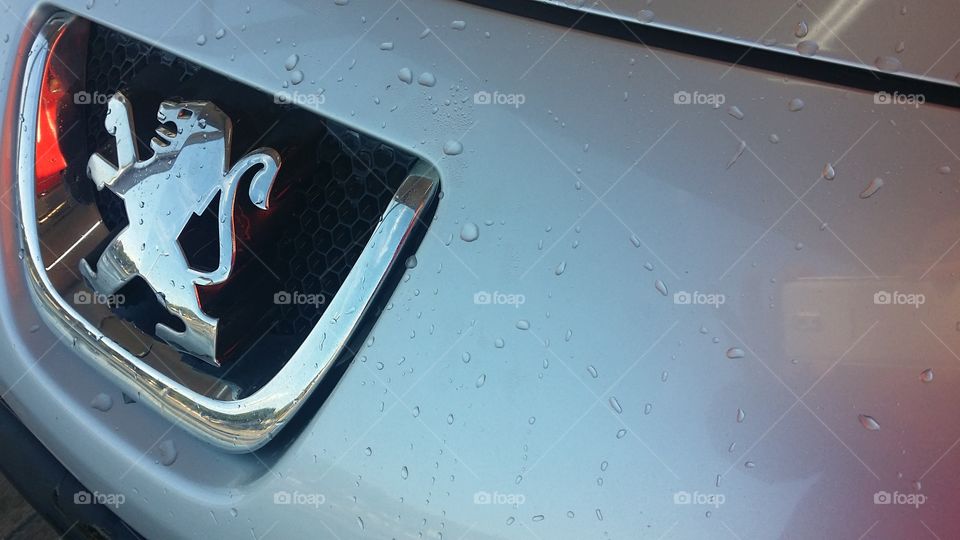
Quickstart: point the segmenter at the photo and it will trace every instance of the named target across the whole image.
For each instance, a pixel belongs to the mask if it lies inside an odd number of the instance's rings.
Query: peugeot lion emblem
[[[109,243],[93,267],[83,260],[79,270],[96,293],[112,295],[139,275],[152,288],[163,308],[183,322],[185,330],[177,331],[162,323],[156,325],[156,335],[177,349],[218,367],[218,319],[207,314],[200,304],[197,287],[221,284],[231,275],[235,254],[234,207],[241,178],[256,168],[248,190],[248,197],[258,209],[267,210],[270,192],[280,166],[280,156],[270,148],[257,149],[240,159],[231,168],[229,154],[232,126],[229,117],[212,103],[204,101],[162,102],[157,115],[160,125],[150,143],[154,155],[142,160],[138,157],[131,104],[119,91],[109,100],[105,126],[116,142],[117,168],[100,154],[92,154],[86,171],[98,190],[109,189],[123,201],[128,223]],[[191,268],[178,242],[178,238],[193,214],[202,215],[217,196],[219,260],[216,268],[209,272]]]

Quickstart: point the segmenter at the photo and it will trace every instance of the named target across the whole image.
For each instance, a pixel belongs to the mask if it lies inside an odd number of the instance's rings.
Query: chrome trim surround
[[[290,419],[319,384],[346,348],[354,332],[371,307],[377,294],[398,262],[405,245],[437,194],[439,183],[438,171],[421,160],[402,184],[384,212],[377,227],[338,292],[329,302],[321,318],[295,353],[270,381],[250,396],[233,400],[221,400],[200,394],[171,379],[132,354],[85,319],[58,292],[44,267],[38,230],[38,207],[35,195],[35,153],[42,86],[47,62],[51,56],[53,45],[75,18],[70,14],[57,13],[43,25],[29,51],[21,90],[17,146],[17,200],[21,231],[23,262],[32,299],[44,320],[88,362],[108,376],[124,389],[197,437],[227,451],[246,452],[258,449],[272,438]]]

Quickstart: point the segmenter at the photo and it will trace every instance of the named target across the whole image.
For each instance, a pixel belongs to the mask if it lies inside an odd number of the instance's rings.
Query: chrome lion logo
[[[93,289],[101,295],[112,295],[138,275],[151,286],[163,308],[183,322],[185,329],[181,332],[162,324],[156,324],[156,335],[176,348],[216,366],[221,365],[217,356],[218,320],[204,312],[199,302],[197,287],[222,283],[231,275],[235,255],[234,206],[241,177],[255,169],[248,191],[252,203],[263,211],[267,209],[269,196],[280,165],[280,156],[272,149],[260,148],[243,157],[231,167],[229,154],[232,126],[229,117],[210,102],[162,102],[157,115],[160,125],[150,143],[154,155],[140,161],[137,151],[131,104],[121,92],[109,99],[105,127],[116,140],[117,168],[100,154],[91,155],[86,172],[98,190],[108,188],[123,200],[129,224],[111,240],[93,268],[83,260],[79,269]],[[201,215],[218,195],[218,226],[219,258],[217,268],[209,272],[191,268],[178,242],[178,238],[193,214]]]

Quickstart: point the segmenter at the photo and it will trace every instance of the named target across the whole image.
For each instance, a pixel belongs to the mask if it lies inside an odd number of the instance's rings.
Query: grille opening
[[[115,162],[114,139],[105,129],[106,99],[121,89],[132,102],[138,149],[141,160],[153,153],[148,144],[160,124],[155,115],[161,100],[202,100],[211,101],[231,118],[233,127],[229,165],[258,147],[271,147],[281,153],[282,163],[267,212],[255,208],[245,193],[249,178],[242,179],[235,211],[236,258],[233,277],[222,285],[198,288],[204,311],[220,319],[226,359],[221,369],[181,353],[183,364],[172,369],[187,369],[226,379],[224,383],[240,389],[238,399],[250,394],[271,378],[302,343],[340,287],[369,238],[386,206],[417,160],[415,156],[289,104],[280,103],[270,96],[107,28],[91,24],[86,69],[86,91],[100,98],[83,107],[88,155],[98,151]],[[147,339],[153,339],[156,321],[177,329],[184,325],[161,308],[148,284],[139,278],[122,290],[128,301],[116,314],[134,322]],[[202,269],[216,267],[219,245],[204,240],[217,225],[214,204],[203,215],[192,218],[179,240],[190,265]],[[96,203],[106,227],[114,236],[128,224],[122,200],[109,190],[96,191],[89,178],[75,177],[71,190]],[[283,302],[283,293],[316,300],[312,302]],[[152,348],[169,347],[159,339]]]

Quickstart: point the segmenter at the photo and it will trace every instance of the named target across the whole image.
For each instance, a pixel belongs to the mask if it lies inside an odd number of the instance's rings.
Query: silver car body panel
[[[324,2],[272,1],[243,6],[184,1],[145,3],[73,1],[58,5],[269,92],[296,90],[325,98],[303,102],[321,114],[416,152],[435,165],[445,182],[435,221],[366,344],[332,393],[295,434],[248,455],[231,455],[195,439],[142,405],[116,405],[105,413],[88,405],[101,392],[120,400],[118,387],[78,358],[42,321],[32,302],[18,256],[11,149],[18,110],[4,94],[0,163],[0,259],[4,267],[0,314],[0,391],[28,427],[92,491],[127,495],[115,512],[148,537],[214,537],[455,538],[888,537],[960,537],[960,523],[952,516],[960,473],[957,332],[960,114],[947,106],[876,103],[872,92],[781,75],[593,35],[456,1],[427,0]],[[0,19],[3,89],[19,88],[23,27],[41,7],[15,0]],[[297,51],[305,82],[286,88],[285,58]],[[406,84],[397,77],[402,68],[435,75],[437,85]],[[724,100],[719,108],[676,99],[686,91]],[[459,156],[442,152],[451,139],[464,145]],[[474,224],[480,237],[468,243],[460,234]],[[923,494],[922,505],[900,504],[910,495]],[[836,172],[832,181],[821,176],[828,162]]]
[[[761,0],[742,0],[704,4],[695,0],[656,2],[644,0],[528,0],[596,14],[632,24],[639,23],[655,27],[797,56],[811,56],[824,61],[869,69],[878,72],[895,72],[908,77],[960,86],[960,40],[956,30],[957,4],[948,0],[923,1],[809,0],[780,3]]]

